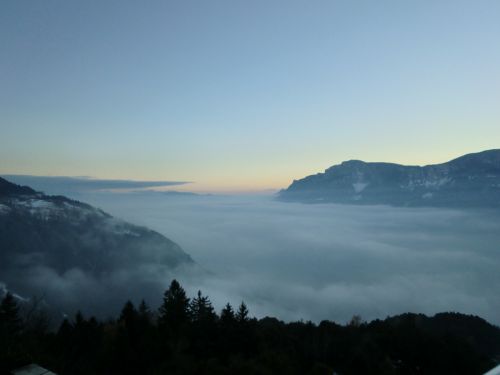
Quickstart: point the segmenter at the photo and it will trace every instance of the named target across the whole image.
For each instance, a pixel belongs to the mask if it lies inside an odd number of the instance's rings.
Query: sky
[[[492,0],[363,1],[231,0],[222,1],[36,0],[2,0],[0,4],[0,174],[22,174],[56,176],[90,176],[95,178],[164,181],[194,181],[180,188],[203,191],[252,191],[285,188],[293,179],[316,173],[344,160],[357,159],[419,165],[443,162],[466,153],[499,147],[500,137],[500,2]]]

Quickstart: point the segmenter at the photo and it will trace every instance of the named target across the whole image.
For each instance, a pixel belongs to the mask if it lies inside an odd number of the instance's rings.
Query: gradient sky
[[[312,174],[347,159],[422,164],[443,162],[461,154],[500,147],[500,1],[469,0],[388,1],[204,0],[197,1],[1,0],[0,5],[0,173],[84,176],[118,179],[197,181],[192,190],[248,190],[286,187],[292,179]]]

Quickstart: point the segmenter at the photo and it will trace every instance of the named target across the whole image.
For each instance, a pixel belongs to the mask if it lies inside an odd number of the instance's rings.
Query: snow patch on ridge
[[[0,214],[5,214],[9,212],[11,210],[10,207],[2,204],[0,204]]]
[[[43,200],[36,199],[38,200],[31,200],[27,202],[26,203],[34,209],[50,209],[54,207],[53,203]]]
[[[446,184],[452,180],[448,177],[445,177],[438,180],[428,181],[430,180],[425,181],[424,184],[425,187],[430,188],[428,187],[438,188]]]
[[[366,183],[358,182],[357,183],[353,183],[352,185],[355,192],[358,193],[362,192],[369,184],[370,183]]]

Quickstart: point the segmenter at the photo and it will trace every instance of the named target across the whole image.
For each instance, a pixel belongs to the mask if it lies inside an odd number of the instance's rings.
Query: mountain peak
[[[340,164],[343,165],[355,165],[366,164],[366,162],[361,160],[356,159],[352,159],[350,160],[344,161]]]
[[[467,154],[459,157],[450,161],[449,164],[473,163],[478,163],[494,165],[500,168],[500,149],[493,149],[480,152]]]

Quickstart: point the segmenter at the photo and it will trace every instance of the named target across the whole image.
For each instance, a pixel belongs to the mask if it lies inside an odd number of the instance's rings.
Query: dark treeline
[[[118,319],[105,321],[85,317],[79,312],[72,320],[64,320],[56,331],[49,330],[46,316],[35,307],[22,314],[15,298],[8,293],[3,299],[0,308],[0,374],[8,374],[11,369],[35,362],[59,374],[299,374],[441,374],[481,374],[494,366],[500,352],[500,329],[479,318],[455,313],[444,313],[429,317],[419,314],[407,314],[366,323],[355,317],[347,326],[325,321],[317,325],[310,322],[285,323],[274,318],[255,319],[250,317],[249,311],[243,302],[236,310],[228,303],[218,315],[208,298],[200,292],[192,299],[188,298],[183,288],[174,280],[164,295],[163,303],[158,311],[153,312],[143,300],[137,307],[130,301],[126,302]]]

